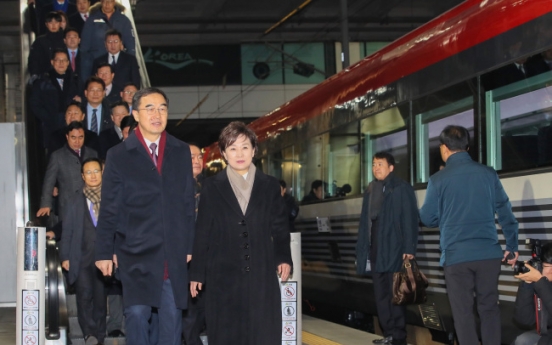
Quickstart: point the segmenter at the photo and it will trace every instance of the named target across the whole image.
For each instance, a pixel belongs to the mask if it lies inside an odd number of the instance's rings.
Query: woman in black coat
[[[219,139],[219,148],[229,167],[217,175],[205,180],[202,188],[190,274],[192,296],[195,297],[206,283],[206,318],[210,345],[225,345],[229,344],[252,345],[264,344],[269,345],[281,345],[281,306],[280,291],[277,274],[285,281],[290,274],[292,265],[287,210],[281,195],[279,181],[257,170],[252,162],[257,142],[256,135],[241,122],[232,122],[222,132]]]

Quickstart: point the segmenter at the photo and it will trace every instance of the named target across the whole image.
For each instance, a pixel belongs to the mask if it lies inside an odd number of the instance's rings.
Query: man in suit
[[[122,37],[121,33],[114,29],[106,31],[105,38],[105,46],[108,53],[101,56],[94,61],[94,70],[97,70],[98,65],[105,63],[109,64],[113,67],[113,71],[115,75],[113,82],[117,87],[118,89],[122,89],[126,83],[131,82],[136,86],[140,86],[140,77],[138,64],[135,56],[122,51]]]
[[[132,113],[132,100],[135,94],[138,90],[138,86],[130,82],[124,85],[123,89],[120,94],[120,95],[122,99],[129,107],[129,113]]]
[[[63,231],[60,246],[60,258],[63,268],[68,272],[67,279],[69,284],[75,284],[76,292],[78,322],[83,332],[86,344],[103,344],[106,334],[106,286],[101,272],[96,268],[94,257],[97,221],[100,210],[102,175],[102,164],[98,158],[88,158],[83,163],[81,171],[82,180],[84,180],[84,188],[74,195],[63,217]]]
[[[107,155],[102,194],[102,209],[97,230],[96,253],[96,265],[106,277],[114,272],[112,258],[115,253],[124,292],[123,299],[125,308],[127,343],[131,345],[138,344],[149,344],[149,323],[153,307],[157,308],[159,317],[159,344],[170,345],[181,345],[182,310],[187,308],[188,279],[187,264],[191,257],[195,220],[194,180],[192,174],[190,150],[188,145],[165,132],[168,116],[168,99],[162,90],[154,88],[147,88],[137,92],[133,101],[133,115],[139,126],[123,143],[112,148]]]
[[[72,197],[77,193],[82,190],[83,182],[81,175],[81,162],[91,157],[97,157],[97,152],[84,146],[84,127],[82,123],[75,121],[68,125],[66,131],[67,145],[58,150],[53,152],[49,160],[42,188],[42,193],[40,205],[41,207],[37,213],[37,217],[49,215],[53,205],[53,190],[57,183],[59,191],[59,210],[58,215],[62,215]]]
[[[90,0],[76,0],[77,13],[69,14],[69,25],[77,30],[80,36],[85,23],[89,16]]]
[[[100,139],[100,158],[105,159],[109,149],[123,141],[123,135],[121,127],[121,122],[123,118],[129,115],[129,111],[128,106],[124,101],[120,101],[111,105],[111,116],[114,126],[103,131],[100,134],[99,141]]]
[[[77,29],[68,26],[64,33],[64,42],[67,48],[70,63],[69,67],[74,75],[78,76],[80,69],[80,59],[79,50],[80,38]]]
[[[99,135],[102,131],[113,126],[110,112],[109,105],[105,99],[105,84],[103,80],[96,76],[91,76],[86,82],[84,88],[84,92],[86,100],[82,103],[82,109],[85,116],[85,127]]]
[[[80,102],[74,101],[67,107],[65,114],[65,122],[67,126],[74,121],[83,122],[85,117],[82,111]],[[50,154],[63,147],[67,141],[66,136],[66,127],[63,127],[54,132],[51,137],[49,146],[48,151]],[[100,149],[100,145],[99,138],[97,134],[87,129],[84,130],[85,137],[84,141],[84,145],[95,150],[98,153]]]
[[[107,63],[103,63],[98,65],[96,71],[96,76],[103,80],[105,84],[105,98],[108,104],[110,105],[117,102],[121,100],[120,95],[120,91],[119,87],[113,84],[114,76],[113,67]]]
[[[60,28],[61,22],[62,20],[60,15],[54,11],[47,14],[45,20],[45,24],[48,30],[44,35],[37,37],[31,46],[28,58],[28,66],[29,72],[32,78],[36,78],[49,70],[51,66],[50,62],[53,58],[54,50],[66,48],[63,42],[63,33]]]

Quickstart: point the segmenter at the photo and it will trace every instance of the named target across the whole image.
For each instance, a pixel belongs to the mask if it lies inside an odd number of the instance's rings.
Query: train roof
[[[380,50],[338,73],[276,109],[248,124],[256,133],[260,142],[290,129],[339,105],[385,86],[501,34],[552,11],[552,2],[547,0],[468,0],[386,46]],[[214,152],[218,151],[214,143],[208,148]]]

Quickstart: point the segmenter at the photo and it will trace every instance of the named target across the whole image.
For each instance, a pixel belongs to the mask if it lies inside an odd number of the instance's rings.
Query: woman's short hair
[[[238,121],[234,121],[227,125],[222,131],[219,137],[218,143],[221,154],[225,151],[226,148],[230,146],[242,135],[249,139],[252,145],[252,149],[256,149],[257,145],[257,137],[255,133],[242,122]]]

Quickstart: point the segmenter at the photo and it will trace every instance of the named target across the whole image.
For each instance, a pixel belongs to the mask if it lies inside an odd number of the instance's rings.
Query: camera
[[[542,245],[540,239],[526,239],[526,244],[531,245],[532,247],[532,258],[526,263],[528,264],[536,269],[541,273],[543,267],[541,258],[542,250]],[[526,273],[530,271],[525,265],[524,261],[516,261],[514,268],[514,273],[517,275]]]

